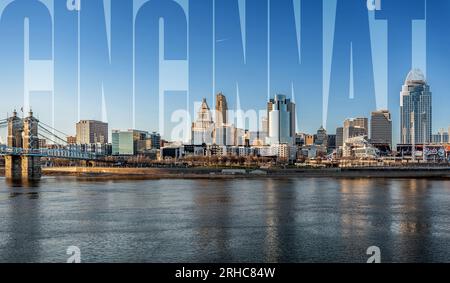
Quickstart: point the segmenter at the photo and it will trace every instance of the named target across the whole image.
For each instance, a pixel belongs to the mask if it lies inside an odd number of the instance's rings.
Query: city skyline
[[[192,121],[195,117],[195,102],[206,96],[214,105],[215,95],[221,90],[228,95],[229,109],[265,109],[264,100],[278,93],[284,93],[298,105],[297,132],[314,132],[320,124],[330,130],[347,117],[368,116],[372,110],[390,109],[395,129],[399,122],[397,94],[406,72],[413,67],[422,69],[429,79],[438,101],[447,101],[446,82],[450,68],[444,59],[450,42],[442,33],[441,25],[449,22],[440,15],[450,9],[445,1],[429,1],[425,11],[425,0],[415,0],[405,5],[399,1],[383,0],[382,10],[367,10],[365,1],[326,0],[322,1],[220,1],[171,1],[148,3],[144,1],[111,1],[88,1],[80,12],[80,33],[78,33],[78,13],[76,9],[68,10],[66,3],[44,1],[22,5],[33,5],[33,10],[5,0],[0,5],[2,36],[9,39],[0,51],[8,70],[0,70],[1,94],[10,97],[7,104],[0,106],[0,111],[4,113],[17,106],[33,107],[42,119],[56,128],[72,133],[72,125],[82,119],[106,120],[112,128],[123,129],[135,128],[162,132],[164,137],[170,136],[172,129],[177,126],[177,110],[187,111]],[[141,15],[149,15],[150,7],[160,11],[166,11],[166,16],[174,25],[166,29],[166,61],[161,70],[161,86],[166,90],[161,97],[153,76],[159,72],[153,59],[142,55],[142,50],[156,50],[149,39],[155,32],[148,33],[141,27],[149,23]],[[22,35],[21,28],[12,20],[25,14],[34,11],[30,15],[32,25],[31,34],[39,33],[40,42],[30,38],[30,60],[27,64],[29,79],[23,81],[23,37],[6,35],[6,29],[15,29]],[[444,108],[435,106],[435,120],[433,132],[448,126]],[[393,21],[399,10],[403,11],[401,23]],[[45,29],[52,29],[54,20],[54,38]],[[398,141],[399,133],[395,130],[393,140]],[[404,47],[402,53],[396,52],[400,45]],[[189,128],[190,121],[186,121],[185,130]],[[137,41],[133,50],[133,37]],[[135,37],[130,31],[135,27]],[[47,39],[53,39],[50,45]]]

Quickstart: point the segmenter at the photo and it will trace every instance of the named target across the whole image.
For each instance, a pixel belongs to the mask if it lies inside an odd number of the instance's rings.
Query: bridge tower
[[[22,145],[23,149],[29,153],[22,155],[22,177],[30,180],[41,179],[41,166],[40,157],[32,154],[34,149],[35,150],[39,149],[38,126],[39,120],[33,117],[33,113],[30,109],[29,116],[23,119],[23,126]]]
[[[16,109],[15,111],[14,109],[13,116],[8,118],[7,123],[8,121],[8,127],[7,146],[13,148],[22,148],[22,139],[23,125],[22,120],[17,115]],[[6,155],[5,158],[5,177],[8,179],[21,179],[21,156],[17,155]]]
[[[12,148],[23,149],[23,151],[14,152],[10,155],[5,156],[5,177],[8,179],[18,180],[23,179],[33,180],[40,179],[41,175],[41,171],[40,156],[34,156],[32,151],[39,148],[38,131],[38,125],[39,121],[34,117],[32,111],[29,112],[29,116],[23,119],[19,118],[15,110],[12,117],[8,118],[8,131],[7,146]]]

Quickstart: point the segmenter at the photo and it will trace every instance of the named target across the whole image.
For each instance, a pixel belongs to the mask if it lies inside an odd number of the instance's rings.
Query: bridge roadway
[[[57,158],[66,159],[87,160],[97,160],[99,156],[97,154],[77,151],[65,149],[28,149],[9,147],[5,145],[0,145],[0,156],[7,156],[5,155],[14,156],[29,156],[40,157]]]

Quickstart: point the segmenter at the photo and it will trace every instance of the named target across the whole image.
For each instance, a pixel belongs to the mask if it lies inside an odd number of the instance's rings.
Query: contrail
[[[226,38],[224,39],[220,39],[216,40],[216,43],[218,43],[230,40],[232,38]]]

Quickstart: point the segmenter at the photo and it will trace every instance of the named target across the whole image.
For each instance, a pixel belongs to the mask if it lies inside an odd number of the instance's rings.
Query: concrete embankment
[[[183,179],[198,178],[252,178],[295,177],[314,177],[357,178],[450,178],[450,168],[437,167],[421,168],[337,168],[315,169],[285,169],[253,170],[249,169],[244,171],[240,170],[232,171],[219,168],[115,168],[89,167],[50,167],[48,168],[43,168],[44,175],[55,175],[62,176],[67,175],[71,176],[92,177],[117,178],[141,178],[152,179],[179,178]]]

